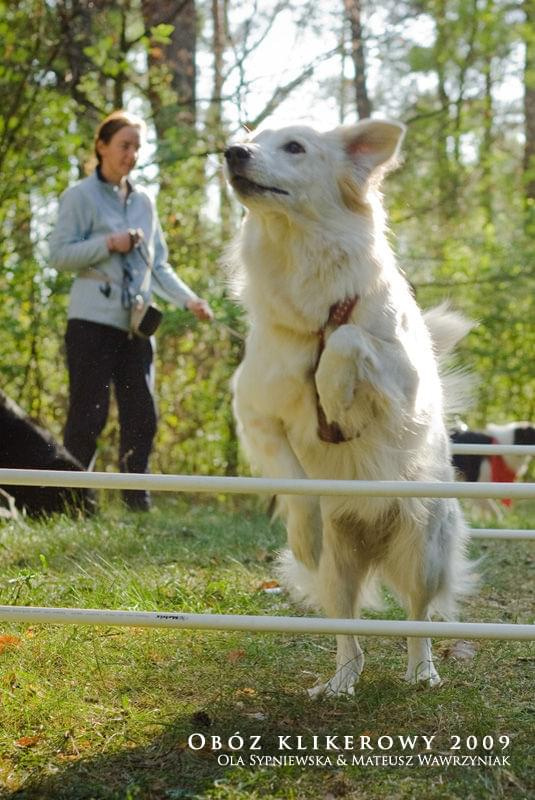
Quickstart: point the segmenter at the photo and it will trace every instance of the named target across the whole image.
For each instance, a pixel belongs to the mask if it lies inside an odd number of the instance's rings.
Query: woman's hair
[[[99,141],[108,144],[116,133],[124,127],[128,126],[138,128],[142,137],[146,132],[146,125],[143,119],[124,110],[116,110],[107,116],[101,123],[97,129],[94,141],[94,150],[97,161],[100,166],[102,158],[98,152],[97,144]]]

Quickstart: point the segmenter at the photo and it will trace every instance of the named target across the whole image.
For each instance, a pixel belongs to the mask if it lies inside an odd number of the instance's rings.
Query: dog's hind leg
[[[441,684],[440,677],[434,665],[430,639],[422,637],[407,637],[408,663],[405,679],[411,683],[418,683],[423,682],[432,687]],[[409,619],[414,620],[429,620],[428,603],[423,597],[413,593],[409,601]]]
[[[358,613],[359,597],[369,569],[368,564],[359,564],[355,557],[355,552],[343,530],[338,529],[331,521],[324,520],[324,539],[318,574],[322,606],[327,617],[347,619],[352,618]],[[324,694],[329,695],[354,694],[354,686],[358,681],[364,665],[364,655],[357,638],[349,635],[337,635],[336,673],[330,680],[309,690],[309,695],[314,698]]]
[[[386,580],[403,600],[410,620],[419,621],[429,621],[431,604],[446,583],[447,540],[442,540],[440,531],[443,521],[431,515],[423,528],[415,527],[412,532],[406,531],[396,539],[383,566],[383,573]],[[430,638],[420,637],[409,637],[407,641],[408,663],[405,679],[412,683],[424,682],[431,686],[440,685],[440,677],[433,663]]]
[[[414,561],[409,562],[405,554],[400,556],[394,571],[390,565],[385,565],[383,572],[386,580],[403,599],[408,612],[408,619],[416,621],[426,621],[430,619],[429,609],[436,592],[436,588],[432,588],[418,557],[413,555]],[[425,682],[431,687],[440,684],[440,677],[434,666],[431,647],[431,639],[422,637],[407,637],[408,664],[405,679],[411,683]]]
[[[420,541],[420,546],[413,549],[419,553],[412,556],[412,564],[405,563],[405,571],[409,579],[405,584],[404,594],[408,601],[410,619],[428,620],[430,608],[447,618],[452,618],[456,613],[456,601],[458,597],[471,592],[474,588],[476,577],[473,572],[474,565],[467,558],[465,553],[467,530],[458,501],[451,499],[436,499],[427,504],[429,514],[424,537]],[[440,684],[440,678],[433,664],[430,641],[426,639],[408,639],[409,662],[406,677],[411,682],[425,682],[432,686]]]
[[[289,545],[295,558],[310,570],[315,571],[319,563],[322,546],[322,525],[318,499],[314,497],[287,496],[283,499],[286,512],[286,526]]]

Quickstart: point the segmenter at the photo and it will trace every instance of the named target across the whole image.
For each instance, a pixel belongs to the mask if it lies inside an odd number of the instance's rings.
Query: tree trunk
[[[437,6],[437,37],[435,45],[437,81],[438,85],[437,90],[440,109],[439,125],[436,134],[436,141],[438,189],[439,195],[438,200],[440,217],[443,221],[447,221],[454,217],[457,208],[456,181],[455,173],[456,167],[450,155],[451,127],[451,99],[448,93],[446,77],[446,66],[449,50],[448,33],[446,19],[446,4],[444,0],[440,0]]]
[[[212,0],[211,7],[212,11],[213,39],[212,45],[214,57],[212,94],[209,112],[207,116],[207,140],[211,142],[213,152],[221,152],[224,148],[225,142],[227,138],[223,118],[223,102],[222,98],[224,79],[224,57],[226,38],[227,0]],[[231,231],[231,213],[225,177],[222,169],[218,169],[217,176],[219,195],[219,209],[221,238],[224,242],[229,238]]]
[[[535,202],[535,32],[535,0],[525,0],[524,5],[526,35],[525,40],[524,97],[525,137],[525,143],[523,163],[526,206],[531,207]]]
[[[197,20],[195,0],[142,0],[142,12],[145,25],[148,30],[161,24],[173,25],[169,44],[154,43],[149,52],[149,94],[159,141],[163,140],[165,132],[171,127],[179,126],[191,130],[196,122],[196,71],[195,60],[197,33]],[[166,68],[169,86],[173,91],[172,96],[165,91],[167,87],[165,78],[162,74],[161,67]],[[163,76],[163,86],[160,82]]]
[[[357,115],[359,119],[367,118],[371,115],[372,107],[367,90],[367,83],[366,62],[363,38],[363,30],[361,20],[361,4],[360,0],[344,0],[345,14],[350,25],[351,35],[351,49],[352,59],[354,66],[354,85]]]
[[[492,92],[492,56],[489,54],[486,59],[484,68],[485,86],[484,104],[483,135],[480,149],[481,181],[481,202],[485,213],[486,221],[491,224],[493,217],[493,181],[492,158],[493,126],[494,114]]]

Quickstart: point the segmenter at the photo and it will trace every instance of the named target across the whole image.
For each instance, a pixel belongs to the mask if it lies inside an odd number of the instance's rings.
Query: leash
[[[138,250],[147,267],[147,274],[151,268],[149,253],[144,239],[139,239],[134,246],[137,247]],[[214,316],[214,321],[230,335],[242,342],[245,342],[245,337],[240,333],[222,321],[217,319]]]
[[[112,284],[122,289],[124,285],[115,280],[102,271],[94,268],[87,268],[84,273],[79,275],[79,278],[92,280],[100,282],[99,290],[105,297],[109,297]],[[245,342],[246,337],[242,334],[222,321],[214,317],[213,321],[226,331],[228,334],[241,342]]]
[[[214,317],[214,322],[229,333],[232,336],[242,342],[245,342],[246,338],[245,336],[222,321]]]

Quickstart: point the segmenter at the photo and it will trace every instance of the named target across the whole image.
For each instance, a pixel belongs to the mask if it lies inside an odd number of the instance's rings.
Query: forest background
[[[402,168],[387,178],[386,195],[394,248],[423,308],[446,299],[479,323],[460,349],[459,360],[480,378],[474,404],[463,419],[472,425],[535,417],[533,293],[535,258],[535,0],[336,0],[326,3],[303,0],[24,0],[0,2],[0,340],[2,389],[60,439],[66,415],[67,387],[63,345],[70,274],[58,274],[47,264],[47,238],[54,221],[59,193],[84,174],[96,125],[106,113],[121,106],[142,114],[149,123],[150,141],[135,177],[155,195],[175,269],[214,308],[217,322],[208,326],[177,310],[167,309],[158,338],[157,371],[160,423],[152,471],[233,475],[242,470],[231,414],[229,380],[242,354],[245,321],[228,292],[220,257],[240,222],[241,209],[228,194],[220,168],[225,143],[245,126],[251,129],[271,119],[306,118],[325,128],[373,115],[402,119],[408,127]],[[117,420],[113,413],[100,445],[97,469],[116,470]]]

